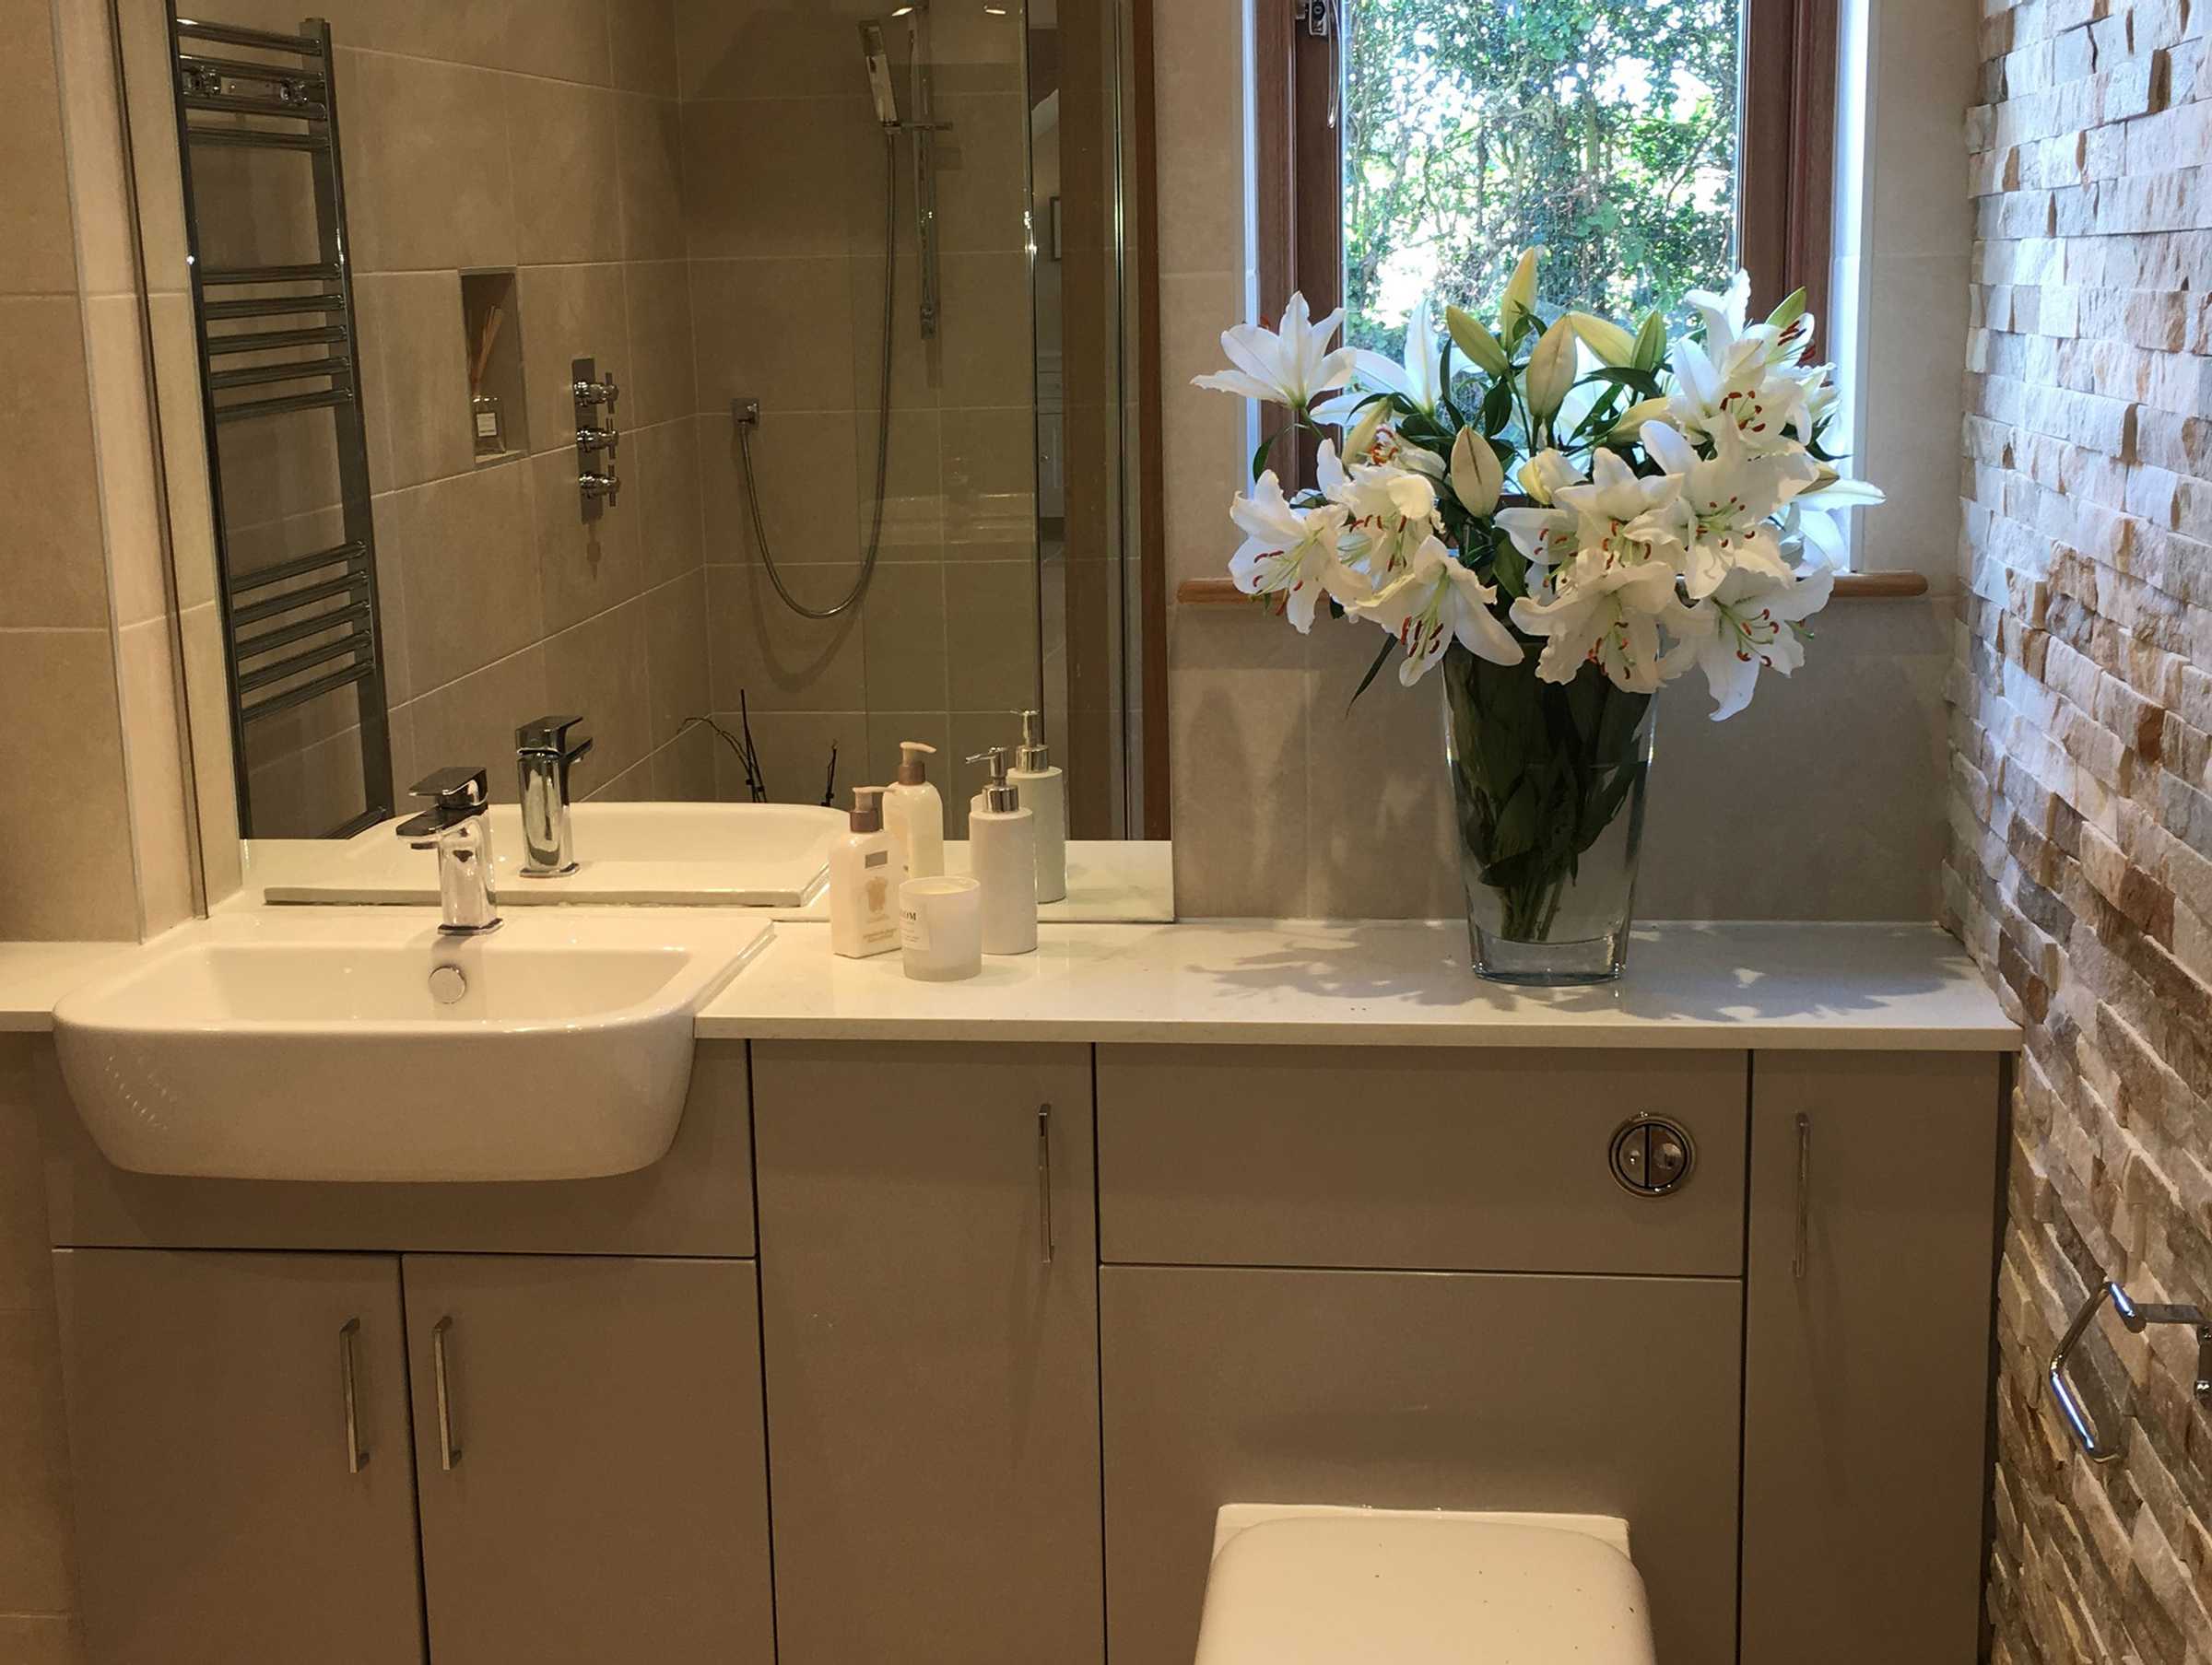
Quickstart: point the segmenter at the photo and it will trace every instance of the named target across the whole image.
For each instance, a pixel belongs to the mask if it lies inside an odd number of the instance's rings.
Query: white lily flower
[[[1294,293],[1287,305],[1279,333],[1257,324],[1241,324],[1221,334],[1221,346],[1235,369],[1194,378],[1194,385],[1305,411],[1319,394],[1343,386],[1350,378],[1356,362],[1353,348],[1327,349],[1345,318],[1341,307],[1314,325],[1303,294]]]
[[[1341,602],[1366,596],[1370,586],[1342,564],[1337,547],[1345,524],[1345,510],[1332,503],[1302,510],[1287,501],[1275,473],[1264,473],[1250,497],[1239,496],[1232,501],[1231,517],[1247,539],[1230,563],[1230,572],[1239,590],[1247,594],[1275,596],[1278,606],[1300,633],[1310,633],[1321,598],[1331,593]]]
[[[1491,444],[1471,426],[1461,428],[1453,447],[1450,469],[1450,482],[1463,510],[1477,517],[1488,516],[1495,509],[1504,487],[1503,468]]]
[[[1653,555],[1670,558],[1674,543],[1664,511],[1670,508],[1680,491],[1680,478],[1670,474],[1641,478],[1616,452],[1601,448],[1593,454],[1591,483],[1561,486],[1553,492],[1557,507],[1574,511],[1580,518],[1576,538],[1579,550],[1608,553],[1623,563]]]
[[[1455,640],[1480,658],[1506,665],[1521,663],[1525,651],[1489,609],[1498,597],[1494,588],[1484,584],[1437,539],[1430,536],[1415,550],[1404,572],[1376,594],[1348,609],[1395,635],[1404,654],[1397,674],[1402,686],[1411,686],[1442,658],[1449,645]]]
[[[1774,373],[1766,359],[1766,343],[1753,335],[1735,341],[1716,358],[1690,340],[1676,343],[1672,361],[1677,385],[1668,403],[1667,416],[1672,425],[1686,432],[1715,436],[1724,428],[1733,428],[1750,451],[1765,452],[1793,447],[1810,428],[1806,386],[1799,375]]]
[[[1537,679],[1560,684],[1571,682],[1585,663],[1596,663],[1617,686],[1630,692],[1653,693],[1662,681],[1663,664],[1658,627],[1661,615],[1677,606],[1676,576],[1670,565],[1654,557],[1627,558],[1610,548],[1586,548],[1554,571],[1538,592],[1514,602],[1511,616],[1523,631],[1548,639],[1536,666]]]
[[[1366,349],[1357,349],[1355,361],[1359,376],[1370,388],[1402,394],[1422,412],[1432,414],[1442,395],[1441,354],[1434,336],[1430,301],[1425,297],[1415,304],[1406,326],[1402,365]]]
[[[1666,623],[1679,643],[1667,656],[1666,675],[1677,674],[1693,661],[1703,670],[1716,704],[1711,720],[1723,721],[1744,709],[1752,697],[1759,670],[1774,669],[1786,676],[1804,661],[1803,641],[1795,625],[1825,605],[1832,592],[1833,571],[1818,564],[1780,580],[1741,569],[1730,573],[1712,594],[1688,607],[1675,607]]]
[[[1641,530],[1660,532],[1675,549],[1688,597],[1694,602],[1712,593],[1731,571],[1741,568],[1785,582],[1792,573],[1771,520],[1787,502],[1815,482],[1818,467],[1803,451],[1751,456],[1729,428],[1715,440],[1716,455],[1706,460],[1679,431],[1661,422],[1645,423],[1640,436],[1648,453],[1681,483],[1678,493],[1659,516]]]
[[[1425,473],[1392,465],[1352,464],[1347,471],[1330,458],[1316,476],[1327,499],[1343,509],[1348,518],[1340,545],[1343,560],[1378,589],[1406,567],[1423,542],[1439,533],[1436,486]]]

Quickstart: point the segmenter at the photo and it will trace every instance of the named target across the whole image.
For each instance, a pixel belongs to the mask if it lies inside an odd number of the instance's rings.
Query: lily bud
[[[1587,312],[1569,312],[1565,316],[1574,333],[1605,365],[1617,368],[1630,365],[1635,354],[1636,339],[1619,325]]]
[[[1668,340],[1666,323],[1664,316],[1657,310],[1646,314],[1635,339],[1631,363],[1637,369],[1648,371],[1656,369],[1665,360]]]
[[[1450,463],[1450,483],[1463,508],[1472,516],[1486,517],[1494,510],[1503,490],[1503,469],[1491,444],[1471,426],[1461,428],[1453,447]]]
[[[1670,402],[1663,397],[1639,401],[1620,415],[1607,437],[1609,442],[1638,436],[1645,423],[1661,419],[1666,416]]]
[[[1769,317],[1766,322],[1779,333],[1784,331],[1806,312],[1806,290],[1800,287],[1782,301]]]
[[[1539,506],[1551,507],[1556,490],[1560,487],[1577,482],[1580,478],[1560,452],[1547,449],[1526,460],[1517,473],[1516,478],[1524,492]]]
[[[1469,360],[1492,376],[1503,374],[1510,367],[1510,358],[1496,336],[1476,316],[1458,307],[1447,307],[1446,321],[1451,337]]]
[[[1569,321],[1563,317],[1547,329],[1531,355],[1526,370],[1526,393],[1531,414],[1537,422],[1547,422],[1555,416],[1573,383],[1576,369],[1576,334]]]
[[[1363,409],[1345,436],[1344,454],[1349,460],[1362,460],[1366,458],[1378,432],[1392,408],[1388,400],[1377,398]]]
[[[1535,295],[1537,261],[1542,250],[1532,246],[1523,252],[1506,288],[1500,313],[1500,333],[1509,346],[1517,343],[1534,321],[1533,308]]]

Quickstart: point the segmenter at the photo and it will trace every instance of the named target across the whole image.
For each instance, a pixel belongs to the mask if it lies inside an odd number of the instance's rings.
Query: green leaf
[[[1269,454],[1277,442],[1296,427],[1294,422],[1279,428],[1263,440],[1253,453],[1251,465],[1251,477],[1255,485],[1265,471]]]
[[[1346,713],[1348,717],[1353,707],[1377,677],[1397,643],[1394,638],[1386,636],[1380,651],[1347,702]]]

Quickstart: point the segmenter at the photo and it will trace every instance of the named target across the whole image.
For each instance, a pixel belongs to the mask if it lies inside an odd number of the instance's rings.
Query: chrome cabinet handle
[[[2177,1304],[2136,1304],[2118,1282],[2105,1281],[2095,1287],[2078,1309],[2050,1360],[2048,1387],[2078,1447],[2094,1463],[2108,1464],[2122,1455],[2118,1446],[2104,1444],[2065,1371],[2068,1359],[2108,1297],[2129,1333],[2139,1334],[2151,1324],[2183,1324],[2195,1328],[2199,1349],[2194,1392],[2199,1402],[2212,1403],[2212,1317],[2194,1306]]]
[[[1794,1245],[1793,1261],[1793,1276],[1799,1283],[1806,1279],[1809,1268],[1811,1123],[1808,1114],[1800,1111],[1795,1118],[1797,1150]]]
[[[453,1326],[453,1319],[449,1315],[439,1319],[432,1330],[433,1366],[441,1472],[450,1472],[461,1462],[463,1452],[455,1438],[446,1338]]]
[[[1055,1246],[1053,1203],[1051,1127],[1051,1106],[1047,1104],[1040,1108],[1037,1120],[1038,1145],[1038,1172],[1041,1209],[1040,1213],[1042,1262],[1049,1267],[1053,1261]]]
[[[369,1464],[371,1455],[360,1438],[358,1405],[357,1373],[357,1339],[360,1330],[359,1317],[350,1319],[341,1327],[340,1338],[342,1392],[347,1471],[351,1474],[358,1474]]]

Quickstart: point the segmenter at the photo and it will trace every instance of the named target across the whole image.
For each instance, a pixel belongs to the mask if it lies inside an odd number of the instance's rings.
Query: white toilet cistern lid
[[[1655,1665],[1644,1586],[1630,1556],[1626,1522],[1606,1517],[1359,1509],[1324,1506],[1230,1505],[1220,1510],[1195,1665]]]

